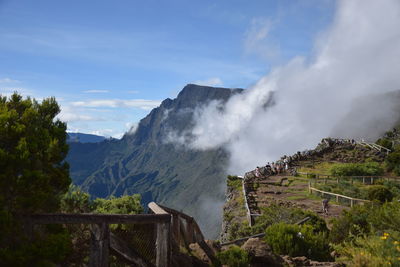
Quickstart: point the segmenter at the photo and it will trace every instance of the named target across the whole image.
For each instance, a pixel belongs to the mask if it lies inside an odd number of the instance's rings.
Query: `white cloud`
[[[5,77],[7,78],[2,78],[0,79],[0,83],[20,83],[20,82],[19,80],[15,80],[10,78]]]
[[[205,80],[198,80],[193,82],[194,84],[206,86],[222,86],[223,84],[222,80],[221,79],[217,77],[213,77]]]
[[[86,93],[107,93],[110,91],[108,90],[87,90],[82,92]]]
[[[245,54],[254,54],[262,57],[268,60],[274,60],[279,56],[280,52],[279,45],[269,38],[270,33],[273,28],[273,23],[270,19],[262,18],[256,18],[251,21],[251,25],[245,35],[244,44]]]
[[[141,91],[135,90],[130,90],[128,91],[127,92],[127,93],[132,94],[137,94]]]
[[[56,117],[58,118],[62,121],[67,122],[86,121],[91,121],[98,120],[88,115],[79,114],[71,112],[62,112]]]
[[[214,102],[196,111],[196,126],[191,134],[192,138],[171,136],[183,143],[189,143],[192,148],[203,149],[224,145],[230,152],[231,172],[240,174],[259,165],[276,160],[284,154],[292,154],[299,150],[314,147],[320,139],[330,135],[333,129],[346,115],[358,97],[365,95],[386,92],[400,89],[400,27],[400,2],[396,0],[357,0],[351,1],[343,0],[338,2],[333,24],[317,41],[314,53],[310,58],[295,57],[288,64],[275,68],[254,86],[241,95],[236,95],[229,100],[223,111],[219,107],[219,103]],[[275,106],[264,108],[265,104],[270,98],[274,94]],[[268,35],[266,31],[254,35],[254,40],[261,39]]]
[[[94,100],[82,101],[72,102],[71,105],[77,107],[104,107],[115,108],[119,107],[132,108],[139,108],[145,110],[150,110],[160,105],[162,101],[156,100],[133,99],[129,100],[113,99],[105,99],[103,100]]]

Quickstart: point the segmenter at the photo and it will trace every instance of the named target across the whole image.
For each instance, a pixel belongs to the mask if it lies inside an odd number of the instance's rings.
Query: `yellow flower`
[[[389,233],[385,233],[382,235],[388,237],[389,235]]]
[[[400,243],[398,241],[394,241],[393,243],[394,245],[398,245]]]
[[[382,241],[383,240],[386,240],[387,238],[387,236],[381,236]]]

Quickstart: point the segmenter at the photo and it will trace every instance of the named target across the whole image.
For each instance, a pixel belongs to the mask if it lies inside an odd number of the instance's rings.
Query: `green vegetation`
[[[375,185],[377,186],[372,186],[368,188],[368,199],[374,201],[378,201],[382,203],[389,202],[387,201],[392,201],[393,197],[393,193],[390,191],[388,187],[381,185]]]
[[[250,258],[247,252],[237,246],[231,246],[230,248],[222,252],[217,253],[216,257],[219,262],[214,266],[217,266],[226,265],[230,267],[245,267],[249,266]]]
[[[68,151],[68,147],[66,143],[66,125],[54,117],[61,111],[54,98],[48,98],[39,103],[35,100],[30,98],[24,99],[15,92],[10,98],[0,97],[0,233],[0,266],[25,266],[46,265],[61,262],[70,251],[70,245],[68,233],[60,226],[51,226],[41,227],[30,241],[24,233],[23,222],[23,216],[34,212],[54,212],[58,210],[61,196],[66,192],[70,183],[68,164],[64,160]]]
[[[227,183],[228,187],[230,187],[237,190],[241,190],[242,186],[242,180],[236,176],[234,176],[228,175],[227,178]]]
[[[400,266],[400,232],[396,231],[383,232],[383,235],[360,236],[354,239],[353,242],[347,242],[335,247],[336,251],[342,256],[337,260],[340,261],[346,262],[351,266]]]
[[[386,158],[385,162],[387,170],[389,171],[393,171],[395,174],[400,176],[400,148],[398,148],[393,152],[389,153],[389,154]]]
[[[400,227],[400,202],[388,202],[382,205],[378,205],[377,203],[361,206],[355,206],[351,209],[343,212],[341,216],[332,220],[332,228],[330,234],[330,241],[336,244],[351,241],[355,238],[360,236],[380,234],[384,231],[397,231]]]
[[[306,256],[311,259],[323,261],[331,259],[330,252],[330,248],[327,237],[327,232],[320,232],[309,225],[305,225],[301,226],[297,225],[282,223],[274,224],[267,228],[264,240],[269,244],[274,252],[280,255],[299,256]]]
[[[365,163],[348,163],[334,164],[330,169],[330,171],[331,175],[340,177],[347,176],[374,176],[383,175],[384,171],[385,170],[381,167],[379,163],[375,162],[367,162]]]
[[[245,220],[241,223],[236,223],[232,225],[232,231],[230,232],[230,236],[232,240],[256,234],[263,233],[270,226],[278,223],[285,222],[283,223],[293,224],[307,217],[312,218],[304,224],[311,225],[315,229],[320,232],[328,230],[325,221],[312,212],[297,208],[290,208],[282,206],[276,204],[272,204],[272,205],[266,208],[262,208],[261,216],[257,217],[254,226],[252,227],[249,226],[247,221]]]

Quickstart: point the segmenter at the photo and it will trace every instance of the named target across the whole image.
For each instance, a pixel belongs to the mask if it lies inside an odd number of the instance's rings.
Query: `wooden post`
[[[336,202],[339,203],[339,197],[340,196],[336,195]]]
[[[371,177],[371,185],[375,184],[374,183],[374,177]]]
[[[178,250],[181,242],[181,237],[180,232],[181,234],[180,227],[180,217],[177,213],[176,215],[173,215],[172,220],[172,226],[174,238],[176,241],[178,248]]]
[[[309,194],[311,194],[312,193],[311,188],[311,181],[309,181]]]
[[[364,185],[365,183],[365,177],[362,177],[363,183]]]
[[[109,224],[103,223],[97,224],[92,225],[91,246],[91,250],[89,266],[94,267],[109,267],[108,261],[109,255],[110,237],[110,233],[108,225]]]
[[[170,233],[170,225],[169,221],[164,223],[158,223],[157,226],[156,252],[156,267],[170,267],[171,265],[171,254]]]
[[[352,208],[353,206],[353,199],[351,199],[351,204],[350,202]]]

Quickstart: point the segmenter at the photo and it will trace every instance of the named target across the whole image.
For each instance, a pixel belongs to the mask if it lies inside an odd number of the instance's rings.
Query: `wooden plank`
[[[148,205],[149,209],[150,209],[156,214],[167,214],[169,213],[162,208],[156,203],[154,202],[150,202]]]
[[[68,214],[60,213],[58,214],[35,214],[26,216],[26,219],[30,221],[35,224],[71,224],[75,223],[88,224],[96,224],[100,223],[113,224],[123,224],[127,223],[142,224],[148,224],[162,222],[169,222],[171,219],[171,215],[167,214],[145,214],[131,215],[109,214]]]
[[[338,194],[325,191],[320,190],[312,187],[310,187],[310,190],[319,192],[323,194],[326,194],[340,197],[345,198],[351,200],[363,202],[370,202],[372,201],[362,199],[354,198]]]
[[[110,247],[114,254],[123,258],[128,262],[134,264],[136,265],[134,266],[147,267],[153,267],[154,265],[148,262],[148,261],[141,257],[139,253],[129,247],[126,243],[126,242],[117,237],[116,235],[111,232],[110,233]]]
[[[170,225],[169,221],[164,223],[158,223],[157,226],[156,252],[156,266],[159,267],[170,267],[171,265],[171,252],[170,231]]]
[[[91,238],[91,249],[89,265],[91,267],[109,267],[108,260],[109,256],[110,234],[108,224],[104,223],[96,224],[92,225]]]

